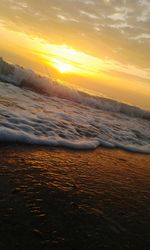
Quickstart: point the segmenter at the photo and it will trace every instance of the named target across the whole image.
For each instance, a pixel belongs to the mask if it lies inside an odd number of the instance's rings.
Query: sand
[[[100,149],[100,148],[93,151],[75,151],[64,149],[55,149],[43,147],[1,144],[0,147],[0,250],[31,250],[48,250],[53,249],[84,250],[97,250],[110,249],[117,250],[125,249],[146,250],[150,249],[150,239],[149,235],[150,227],[150,155],[146,155],[130,153],[118,150]]]

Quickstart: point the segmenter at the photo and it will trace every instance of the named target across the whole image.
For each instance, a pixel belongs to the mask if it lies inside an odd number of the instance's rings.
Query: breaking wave
[[[92,96],[63,85],[55,80],[38,75],[31,70],[28,70],[16,65],[9,64],[0,59],[0,141],[19,142],[42,145],[59,146],[80,149],[91,149],[100,146],[125,149],[125,150],[146,153],[150,153],[150,112],[125,104],[116,101],[101,97]]]
[[[64,99],[65,99],[79,103],[82,103],[95,108],[109,111],[114,112],[120,112],[132,117],[139,117],[150,120],[150,111],[143,110],[138,107],[133,106],[126,104],[110,99],[102,97],[94,96],[85,93],[66,86],[55,80],[49,77],[42,76],[29,69],[24,69],[23,67],[6,63],[3,59],[0,59],[0,80],[4,81],[23,88],[32,90],[41,94],[58,97]]]

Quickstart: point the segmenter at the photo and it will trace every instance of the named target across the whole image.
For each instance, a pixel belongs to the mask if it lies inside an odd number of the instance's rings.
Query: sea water
[[[0,141],[19,142],[31,144],[65,147],[76,149],[93,149],[97,147],[102,146],[113,148],[119,148],[136,152],[150,153],[150,112],[142,109],[102,97],[92,96],[82,92],[63,85],[52,79],[40,76],[30,70],[27,70],[19,66],[10,65],[1,61],[0,65],[1,69],[0,74]]]

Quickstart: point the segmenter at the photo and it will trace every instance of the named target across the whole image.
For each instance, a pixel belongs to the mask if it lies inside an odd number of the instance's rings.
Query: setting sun
[[[52,66],[53,64],[53,68],[54,67],[61,73],[65,73],[76,72],[77,71],[75,67],[67,63],[63,62],[62,61],[57,59],[53,59]]]

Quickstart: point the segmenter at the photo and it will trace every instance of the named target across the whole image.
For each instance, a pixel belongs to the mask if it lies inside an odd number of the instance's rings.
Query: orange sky
[[[0,32],[1,36],[0,45],[0,56],[3,56],[5,60],[31,68],[44,74],[50,74],[55,77],[73,84],[76,86],[93,91],[98,95],[100,94],[132,104],[146,108],[150,108],[150,61],[149,57],[150,45],[149,20],[150,12],[150,4],[148,0],[137,0],[133,1],[125,0],[101,0],[46,0],[42,1],[34,0],[0,0]]]

